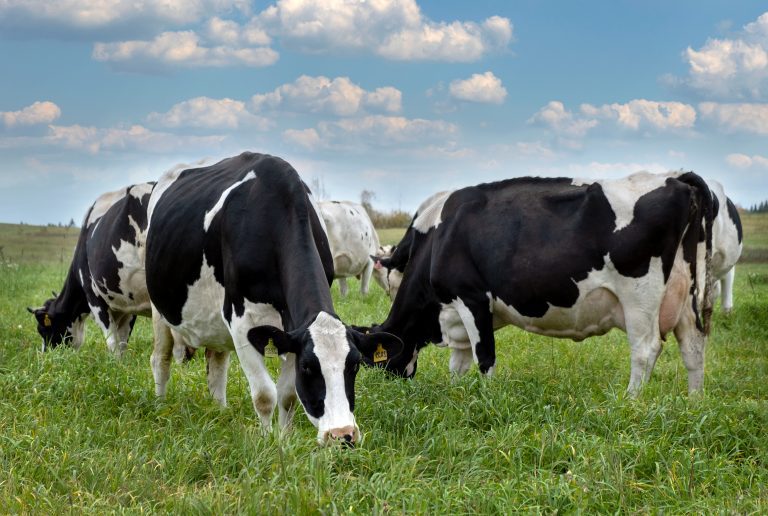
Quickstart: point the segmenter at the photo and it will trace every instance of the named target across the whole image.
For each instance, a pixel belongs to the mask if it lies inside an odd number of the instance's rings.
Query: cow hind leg
[[[158,397],[163,397],[166,395],[167,385],[170,375],[170,370],[173,348],[173,338],[170,329],[162,319],[158,312],[153,307],[153,322],[154,344],[150,362],[155,384],[155,392]]]
[[[348,293],[348,286],[346,278],[342,277],[337,279],[339,286],[341,296],[345,297]]]
[[[207,380],[209,391],[214,400],[223,406],[227,406],[226,392],[227,384],[228,370],[230,359],[230,351],[215,351],[207,348],[205,355],[207,362],[206,368],[207,370]]]
[[[661,342],[658,323],[658,313],[643,313],[629,314],[625,313],[626,329],[629,340],[631,357],[630,370],[630,380],[626,392],[632,397],[636,397],[640,392],[644,383],[649,380],[657,359],[661,351]]]
[[[369,287],[370,281],[373,271],[374,264],[372,259],[369,259],[366,264],[365,268],[363,270],[360,275],[361,285],[360,290],[363,295],[367,295],[369,291]]]
[[[735,274],[735,265],[726,274],[717,284],[722,284],[721,301],[721,308],[724,313],[728,314],[732,311],[733,305],[733,289]]]
[[[700,391],[703,387],[706,338],[705,334],[696,327],[695,320],[695,316],[691,310],[687,308],[681,316],[679,321],[674,330],[675,335],[678,341],[682,358],[688,372],[688,389],[690,394]]]
[[[298,399],[295,388],[295,381],[296,377],[295,366],[295,354],[289,353],[285,355],[286,359],[282,362],[280,374],[277,384],[278,402],[278,421],[281,429],[288,431],[290,429],[294,416]]]

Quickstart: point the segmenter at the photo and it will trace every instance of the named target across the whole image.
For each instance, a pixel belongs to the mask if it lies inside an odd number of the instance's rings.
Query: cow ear
[[[43,309],[38,309],[33,312],[38,323],[39,324],[47,328],[52,327],[52,319],[48,312]]]
[[[368,365],[383,365],[399,356],[403,349],[404,345],[401,339],[394,335],[385,332],[367,333],[363,333],[352,331],[356,345],[362,356],[364,362]]]
[[[299,349],[299,344],[297,340],[287,332],[273,326],[260,326],[250,329],[247,335],[249,341],[261,355],[270,356],[276,352],[281,355],[287,353],[297,353]]]

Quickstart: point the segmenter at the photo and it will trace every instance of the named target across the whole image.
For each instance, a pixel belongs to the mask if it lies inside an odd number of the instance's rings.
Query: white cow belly
[[[231,337],[222,315],[222,310],[224,299],[224,287],[215,280],[212,267],[205,262],[201,269],[201,277],[192,285],[188,287],[187,300],[182,309],[182,322],[177,326],[171,326],[184,337],[187,344],[192,347],[205,347],[220,351],[234,349]]]

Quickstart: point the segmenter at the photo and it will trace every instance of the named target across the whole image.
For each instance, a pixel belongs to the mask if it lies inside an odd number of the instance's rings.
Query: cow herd
[[[704,353],[716,289],[721,291],[723,311],[731,311],[734,266],[741,252],[742,229],[736,209],[719,184],[687,171],[665,174],[636,173],[624,179],[593,181],[523,177],[437,193],[421,204],[399,245],[383,248],[364,208],[348,202],[316,202],[292,166],[278,157],[247,152],[210,166],[168,171],[155,183],[138,184],[100,196],[88,211],[62,291],[33,312],[44,350],[64,343],[77,348],[83,343],[85,318],[92,314],[114,355],[123,354],[137,315],[153,317],[154,345],[150,361],[157,396],[165,395],[173,356],[179,361],[204,347],[210,396],[225,406],[230,352],[236,353],[263,429],[269,430],[275,406],[281,428],[289,428],[298,401],[317,430],[317,441],[359,442],[361,433],[354,416],[356,374],[361,364],[382,367],[397,376],[414,377],[420,350],[430,343],[450,347],[450,372],[461,375],[475,362],[483,375],[492,375],[496,362],[494,330],[510,324],[538,334],[581,340],[619,327],[628,334],[631,365],[628,392],[635,395],[651,374],[666,334],[675,333],[688,374],[690,393],[703,387]],[[367,293],[372,275],[394,301],[384,322],[361,327],[342,322],[335,312],[329,287],[336,277],[343,295],[347,294],[346,277],[360,277],[362,294]],[[275,384],[266,366],[265,357],[281,357],[279,378]]]

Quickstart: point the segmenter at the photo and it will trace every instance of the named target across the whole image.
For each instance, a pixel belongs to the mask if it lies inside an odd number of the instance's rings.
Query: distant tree
[[[67,226],[69,228],[71,228],[75,227],[76,224],[73,218],[71,218]]]
[[[372,201],[376,198],[375,192],[368,190],[363,190],[360,195],[360,199],[361,205],[365,208],[369,215],[373,218],[374,210],[372,205]]]
[[[311,182],[311,190],[314,197],[318,200],[326,200],[328,197],[325,186],[322,176],[314,176]]]

